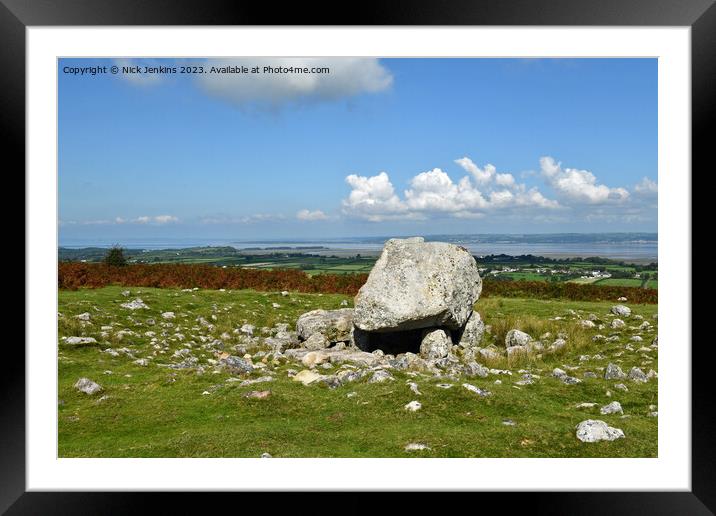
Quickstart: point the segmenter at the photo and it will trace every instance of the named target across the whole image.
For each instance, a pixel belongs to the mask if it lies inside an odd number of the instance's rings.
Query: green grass
[[[623,351],[631,330],[624,332],[621,342],[593,343],[591,338],[598,330],[583,330],[570,309],[585,317],[592,312],[606,322],[611,304],[531,299],[481,299],[475,307],[493,330],[492,339],[499,339],[513,326],[533,333],[565,331],[571,344],[562,354],[528,358],[518,364],[496,363],[497,367],[512,367],[513,377],[502,375],[456,381],[392,371],[397,381],[372,385],[363,380],[333,389],[320,385],[303,386],[288,378],[285,370],[302,366],[282,361],[275,369],[275,382],[242,387],[228,381],[229,375],[206,365],[204,373],[163,368],[155,364],[170,362],[170,353],[156,355],[146,331],[162,332],[162,311],[175,311],[185,342],[171,341],[173,328],[167,329],[171,351],[185,346],[187,340],[195,340],[194,353],[203,362],[213,356],[200,348],[199,335],[219,336],[228,331],[227,348],[235,343],[231,330],[246,322],[261,327],[283,322],[293,325],[299,314],[315,308],[338,308],[347,296],[335,295],[262,293],[250,291],[183,291],[166,289],[131,288],[130,298],[120,295],[123,288],[109,288],[59,292],[59,336],[80,335],[95,336],[101,345],[76,348],[59,344],[58,456],[62,457],[257,457],[265,451],[276,457],[652,457],[657,455],[657,418],[647,417],[650,404],[657,404],[657,380],[642,385],[627,381],[629,393],[613,390],[614,382],[602,379],[598,369],[613,360],[626,371],[633,365],[659,370],[655,351],[648,366],[636,349],[649,344],[656,332],[656,305],[631,305],[634,312],[653,323],[654,329],[644,333],[644,343],[633,343],[634,352]],[[627,439],[585,445],[574,438],[574,427],[581,419],[601,419],[624,430]],[[569,387],[550,376],[551,368],[582,365],[576,376],[589,369],[600,376]],[[106,399],[77,392],[72,384],[83,375],[103,385]],[[111,357],[100,349],[127,347],[138,357],[153,357],[148,367],[137,366],[127,356]],[[528,367],[542,377],[536,384],[515,388],[519,367]],[[619,400],[629,418],[599,415],[598,407]],[[151,309],[133,311],[120,308],[119,304],[139,296]],[[264,401],[243,398],[245,391],[270,389],[273,395]],[[494,393],[481,399],[459,386],[464,381]],[[402,449],[408,442],[424,442],[432,449],[409,453]],[[405,412],[403,405],[417,398],[424,406],[416,413]],[[600,352],[606,358],[579,363],[579,355]],[[73,315],[90,312],[92,324],[83,326]],[[195,322],[200,315],[216,326],[212,332]],[[406,381],[416,381],[423,396],[417,396],[407,388]],[[117,338],[118,329],[132,329],[137,335]],[[581,402],[599,403],[593,409],[574,409]],[[435,386],[445,381],[456,384],[448,391]],[[101,336],[102,325],[114,326],[106,337]],[[504,426],[505,417],[516,421],[517,426]]]
[[[641,287],[643,280],[638,278],[606,278],[600,280],[595,283],[599,285],[612,286],[637,287]]]

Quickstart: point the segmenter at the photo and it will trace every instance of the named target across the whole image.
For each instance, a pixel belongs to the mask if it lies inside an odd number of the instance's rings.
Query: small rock
[[[616,306],[612,306],[611,311],[614,315],[626,317],[629,317],[631,314],[631,309],[626,306],[622,305],[614,305]]]
[[[600,412],[602,415],[606,415],[618,413],[623,414],[623,410],[621,405],[618,401],[614,401],[600,408]]]
[[[609,363],[606,369],[604,379],[625,379],[627,376],[621,369],[617,364]]]
[[[580,422],[576,428],[576,436],[581,442],[591,443],[604,440],[611,441],[625,437],[624,433],[621,429],[610,427],[604,421],[591,419]]]
[[[163,319],[168,320],[175,319],[176,316],[174,312],[168,311],[167,312],[163,312],[161,315]]]
[[[92,395],[102,390],[102,387],[98,384],[88,379],[83,377],[78,380],[74,385],[76,389],[88,395]]]
[[[463,383],[462,386],[469,391],[483,397],[489,396],[491,394],[489,391],[483,390],[473,385],[467,383]]]
[[[145,304],[141,298],[137,298],[127,303],[123,303],[119,306],[132,310],[143,309],[148,309],[149,307]]]
[[[409,443],[404,447],[405,451],[415,451],[426,450],[430,450],[430,449],[426,444],[420,443]]]
[[[636,382],[644,383],[648,382],[649,378],[647,376],[640,368],[636,367],[632,367],[628,375],[629,379]]]
[[[271,392],[270,390],[266,390],[264,391],[250,391],[245,394],[244,393],[244,397],[252,399],[266,399],[270,397],[271,396]]]
[[[420,410],[422,408],[422,404],[418,401],[412,401],[407,404],[404,407],[405,410],[413,412]]]
[[[531,343],[532,339],[530,335],[526,333],[516,329],[512,329],[506,334],[505,339],[505,346],[508,348],[516,346],[527,346]]]
[[[395,379],[388,371],[384,370],[377,370],[373,375],[367,383],[382,383],[386,381],[391,381]]]
[[[321,375],[313,371],[305,369],[301,371],[294,376],[293,375],[293,380],[301,383],[304,385],[308,385],[317,381],[321,378]]]
[[[65,344],[76,345],[83,345],[96,344],[97,342],[95,338],[89,337],[84,337],[72,336],[68,337],[64,340]]]

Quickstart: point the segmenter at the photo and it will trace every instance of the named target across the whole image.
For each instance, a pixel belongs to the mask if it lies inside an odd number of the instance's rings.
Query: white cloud
[[[596,204],[625,201],[629,196],[629,192],[625,189],[620,187],[612,188],[597,182],[597,178],[590,171],[570,168],[563,169],[560,163],[556,162],[552,157],[547,156],[540,158],[542,175],[559,196],[569,202]]]
[[[485,185],[491,182],[496,173],[496,168],[490,164],[485,165],[482,169],[475,164],[469,157],[464,157],[454,161],[472,175],[477,185]]]
[[[323,211],[317,210],[311,211],[307,209],[302,209],[296,213],[296,218],[300,220],[307,221],[317,221],[328,220],[329,218]]]
[[[283,221],[286,217],[280,214],[260,214],[256,214],[241,216],[235,216],[220,214],[221,215],[206,216],[199,219],[202,224],[242,224],[246,225],[267,222]]]
[[[170,215],[159,215],[157,216],[140,216],[136,218],[131,220],[130,222],[140,224],[156,224],[160,225],[170,223],[174,223],[180,221],[177,217]],[[122,223],[126,221],[118,217],[117,219],[117,223]],[[118,222],[120,219],[123,222]]]
[[[400,218],[421,219],[431,214],[446,215],[458,218],[479,218],[496,211],[513,208],[536,209],[549,209],[560,208],[556,201],[545,198],[536,188],[529,189],[523,184],[517,184],[511,174],[496,174],[495,167],[490,165],[481,170],[468,157],[455,161],[475,177],[476,173],[479,180],[484,186],[482,190],[476,186],[470,176],[464,176],[456,184],[447,173],[438,168],[418,174],[409,180],[410,189],[405,190],[403,200],[397,195],[387,173],[383,172],[376,176],[366,177],[351,175],[345,179],[352,188],[348,198],[343,200],[343,211],[347,215],[372,221]],[[494,185],[484,185],[493,181]]]
[[[646,177],[644,177],[641,181],[634,186],[634,192],[639,195],[645,197],[656,196],[658,193],[658,187],[657,183],[653,181]]]
[[[389,89],[393,82],[393,75],[375,58],[222,58],[210,59],[200,63],[208,72],[212,66],[217,68],[246,66],[249,70],[259,66],[260,73],[207,73],[195,75],[200,88],[210,95],[239,106],[262,104],[274,107],[293,102],[318,101],[334,100],[366,93],[376,93]],[[329,68],[329,73],[268,73],[263,70],[268,66],[275,68]]]
[[[351,174],[344,179],[352,189],[347,199],[342,200],[342,204],[344,213],[377,222],[402,215],[407,212],[407,208],[395,193],[394,188],[387,173],[381,172],[377,176],[367,177]]]
[[[514,178],[512,174],[506,173],[498,173],[495,177],[495,183],[500,186],[511,188],[515,187],[516,183]]]

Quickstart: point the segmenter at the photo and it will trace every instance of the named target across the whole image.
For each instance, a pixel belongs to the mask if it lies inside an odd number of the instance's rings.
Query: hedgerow
[[[368,274],[321,274],[311,276],[298,269],[280,269],[272,270],[230,267],[226,268],[199,264],[132,264],[120,267],[98,263],[60,262],[58,268],[58,285],[60,289],[97,288],[111,285],[164,288],[251,289],[262,291],[279,291],[284,290],[311,293],[334,293],[355,295],[367,279]],[[658,302],[658,290],[633,287],[604,286],[563,282],[515,281],[492,281],[487,279],[483,281],[482,296],[534,298],[541,299],[560,298],[578,301],[614,301],[623,296],[631,303],[647,303],[654,304]]]

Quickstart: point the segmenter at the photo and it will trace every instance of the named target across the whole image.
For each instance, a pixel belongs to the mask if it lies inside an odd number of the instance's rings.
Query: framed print
[[[521,492],[515,499],[531,509],[583,514],[597,511],[709,514],[715,506],[706,351],[692,344],[691,171],[705,161],[707,130],[712,123],[716,10],[710,2],[545,3],[537,2],[366,5],[351,19],[316,20],[290,10],[271,17],[252,6],[178,2],[170,12],[150,4],[134,12],[112,2],[33,4],[3,0],[3,131],[26,176],[26,351],[8,362],[4,402],[2,507],[11,514],[129,509],[154,492],[200,491],[385,491]]]

